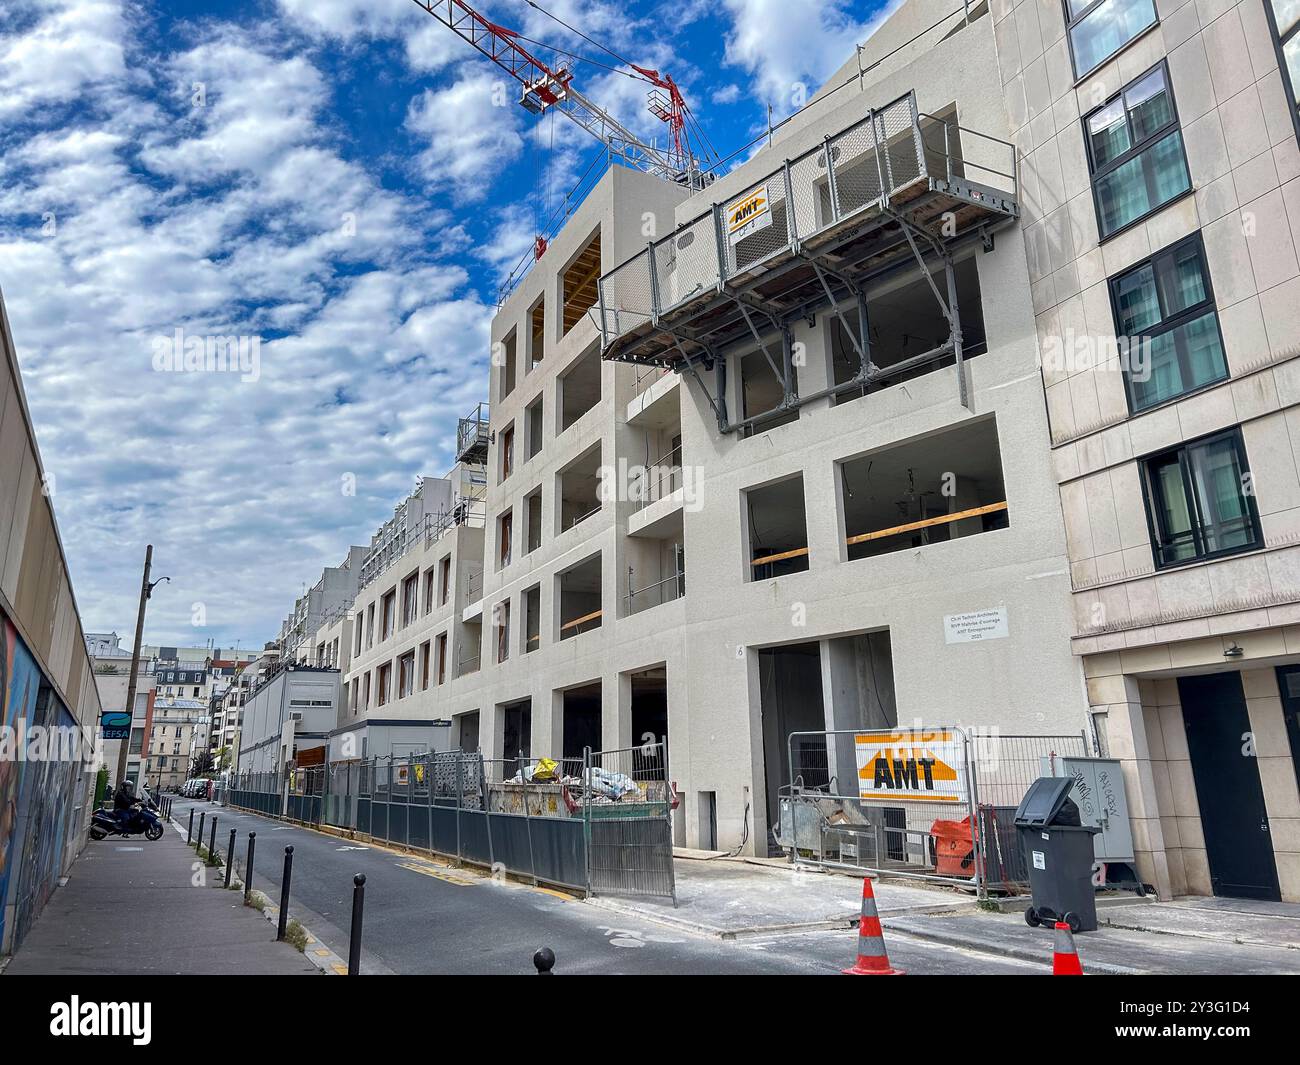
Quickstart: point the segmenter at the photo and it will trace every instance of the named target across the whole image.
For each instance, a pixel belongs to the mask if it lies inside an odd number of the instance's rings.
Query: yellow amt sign
[[[725,205],[728,236],[732,244],[744,237],[771,224],[770,205],[765,186]]]
[[[864,800],[920,801],[958,803],[965,800],[963,739],[958,733],[946,730],[920,731],[903,730],[885,734],[859,734],[854,737],[860,799]]]

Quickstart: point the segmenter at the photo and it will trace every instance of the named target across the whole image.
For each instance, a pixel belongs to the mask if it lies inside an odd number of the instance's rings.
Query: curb
[[[898,934],[988,955],[999,955],[1025,961],[1034,962],[1049,966],[1051,959],[1041,952],[1022,947],[990,943],[956,933],[927,928],[899,927],[885,917],[881,922],[885,928]],[[1151,975],[1150,971],[1111,963],[1084,961],[1083,966],[1085,974],[1126,976]]]
[[[347,975],[348,965],[337,953],[323,944],[305,924],[299,923],[307,937],[307,947],[301,954],[325,975]],[[259,914],[278,928],[279,905],[259,889],[251,888],[248,894],[257,896],[264,902]],[[224,881],[226,862],[218,851],[219,859],[215,875]],[[187,828],[169,816],[168,821],[184,837],[187,833]],[[243,880],[237,877],[232,868],[231,885],[232,892],[236,883],[243,887]],[[249,907],[243,900],[244,894],[241,889],[241,905],[259,912],[256,907]],[[186,843],[186,847],[192,847],[193,843]],[[292,944],[286,944],[292,949]]]

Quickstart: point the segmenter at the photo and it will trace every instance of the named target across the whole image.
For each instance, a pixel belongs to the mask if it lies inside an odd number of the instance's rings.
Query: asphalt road
[[[177,800],[171,816],[185,826],[191,805],[218,818],[218,850],[224,854],[230,828],[237,828],[237,869],[242,870],[249,831],[257,832],[253,886],[279,899],[285,845],[295,846],[289,912],[341,957],[347,957],[353,874],[367,875],[362,967],[365,974],[501,974],[534,972],[531,958],[537,947],[549,946],[557,955],[556,974],[834,974],[853,962],[857,935],[851,930],[815,931],[724,941],[617,914],[559,893],[507,881],[495,881],[439,861],[415,857],[208,804]],[[892,964],[911,973],[1020,974],[1049,972],[1046,966],[963,950],[895,935],[887,941]]]

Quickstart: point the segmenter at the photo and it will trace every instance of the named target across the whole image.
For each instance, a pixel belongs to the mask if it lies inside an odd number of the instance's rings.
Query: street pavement
[[[485,877],[443,861],[417,857],[210,804],[176,801],[172,817],[185,826],[190,806],[218,816],[218,843],[223,846],[231,827],[237,828],[236,869],[242,871],[248,832],[257,832],[253,886],[278,900],[286,845],[295,846],[289,909],[321,942],[346,958],[354,873],[367,875],[362,973],[504,974],[533,972],[532,954],[544,945],[556,953],[555,974],[835,974],[855,961],[856,930],[843,928],[749,936],[729,941],[621,912],[616,913],[548,889]],[[887,941],[894,966],[915,973],[996,974],[1049,972],[1050,954],[1040,963],[996,956],[900,935]]]
[[[289,944],[275,942],[275,931],[260,914],[242,904],[242,894],[217,887],[213,872],[198,862],[181,835],[170,829],[154,843],[137,837],[90,841],[73,865],[66,883],[55,891],[4,972],[8,975],[305,975],[318,973],[311,962]]]

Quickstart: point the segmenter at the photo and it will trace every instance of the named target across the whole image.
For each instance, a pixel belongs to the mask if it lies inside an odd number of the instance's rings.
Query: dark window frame
[[[1076,85],[1080,82],[1111,61],[1135,41],[1161,24],[1159,6],[1152,0],[1151,4],[1154,17],[1151,23],[1139,31],[1100,61],[1086,71],[1079,71],[1074,45],[1073,30],[1106,2],[1120,3],[1124,0],[1096,0],[1088,5],[1076,16],[1071,15],[1069,0],[1061,0],[1066,24],[1066,38]]]
[[[1224,373],[1221,377],[1202,383],[1166,399],[1138,407],[1135,403],[1132,385],[1127,370],[1123,374],[1126,398],[1131,415],[1144,414],[1168,403],[1173,402],[1230,379],[1231,374],[1228,368],[1210,273],[1200,230],[1165,247],[1108,279],[1107,283],[1113,323],[1118,337],[1130,338],[1122,329],[1118,293],[1120,282],[1150,266],[1157,276],[1156,299],[1163,303],[1162,292],[1158,282],[1160,260],[1173,259],[1187,246],[1195,245],[1198,251],[1206,297],[1198,303],[1171,316],[1166,316],[1162,305],[1161,310],[1162,319],[1159,325],[1143,330],[1139,335],[1151,341],[1201,317],[1208,311],[1214,312],[1221,353],[1224,357]],[[1179,355],[1181,365],[1183,354],[1180,350]]]
[[[1265,547],[1257,503],[1253,492],[1244,495],[1254,539],[1252,543],[1208,552],[1203,550],[1203,531],[1204,525],[1202,503],[1190,478],[1187,456],[1189,449],[1214,443],[1228,438],[1233,441],[1241,473],[1251,473],[1240,425],[1183,442],[1172,448],[1168,448],[1143,456],[1139,460],[1141,484],[1154,565],[1157,571],[1169,570],[1258,550]],[[1181,473],[1184,493],[1194,513],[1191,534],[1198,553],[1189,558],[1164,562],[1161,553],[1162,536],[1160,510],[1155,505],[1160,498],[1151,477],[1151,463],[1171,455],[1177,455]]]
[[[1272,38],[1284,88],[1288,92],[1292,122],[1298,142],[1300,139],[1300,87],[1292,83],[1285,54],[1285,44],[1300,35],[1300,18],[1286,34],[1282,34],[1279,29],[1272,0],[1263,0],[1267,21]]]
[[[1182,136],[1181,121],[1166,58],[1162,59],[1122,86],[1118,91],[1080,118],[1090,176],[1090,187],[1098,229],[1099,244],[1105,243],[1194,192],[1185,146]],[[1137,158],[1160,141],[1176,131],[1182,151],[1182,163],[1188,186],[1183,192],[1155,206],[1108,233],[1102,233],[1102,213],[1098,192],[1099,181],[1129,162]],[[1089,132],[1089,119],[1124,97],[1129,90],[1140,83],[1157,70],[1161,70],[1172,116],[1169,122],[1150,133],[1139,142],[1133,142],[1131,127],[1129,131],[1130,147],[1099,168],[1094,157],[1094,147]],[[1130,121],[1128,110],[1125,106],[1125,122],[1127,127]]]

